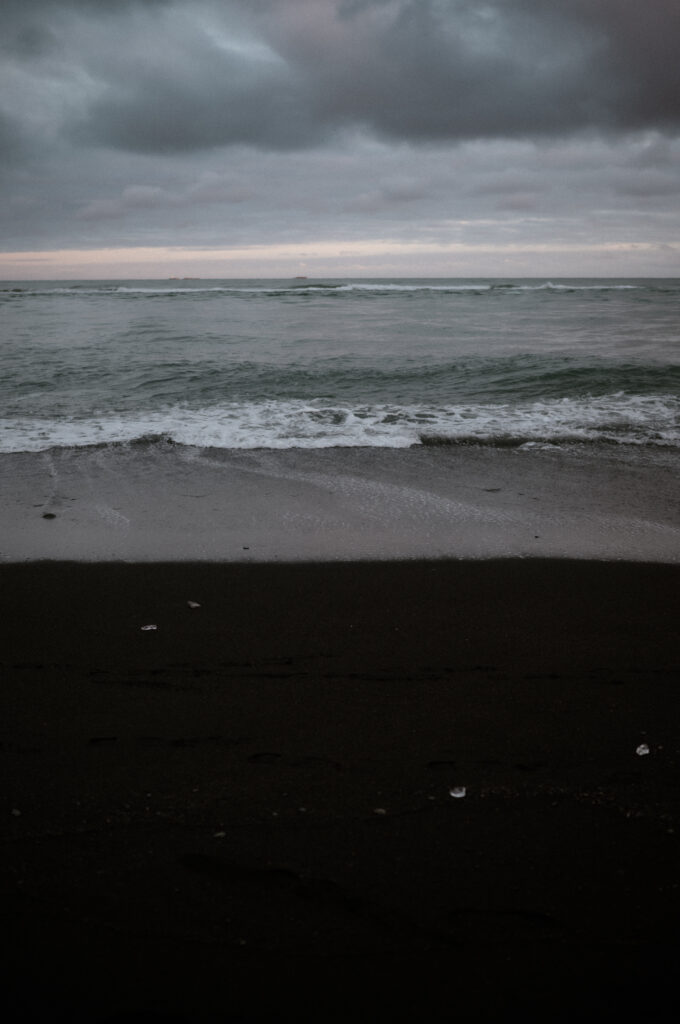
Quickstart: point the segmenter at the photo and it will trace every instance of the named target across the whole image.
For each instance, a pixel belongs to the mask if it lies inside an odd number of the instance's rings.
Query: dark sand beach
[[[178,1020],[298,1019],[607,1020],[631,1010],[649,1020],[676,1019],[680,913],[679,565],[636,562],[508,559],[274,564],[33,562],[0,566],[4,817],[3,928],[9,944],[4,999],[9,1019]]]

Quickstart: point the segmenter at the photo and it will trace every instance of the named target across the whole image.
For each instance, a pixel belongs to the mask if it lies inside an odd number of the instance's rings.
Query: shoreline
[[[510,558],[506,559],[265,563],[33,562],[0,564],[0,630],[2,753],[7,783],[3,839],[5,927],[11,945],[5,999],[11,1020],[25,1019],[27,1009],[75,1020],[267,1020],[291,1013],[303,1020],[355,1020],[359,1005],[379,1019],[397,1013],[461,1020],[597,1020],[628,1008],[658,1019],[676,1002],[674,974],[680,916],[677,693],[679,677],[680,565],[634,562]]]
[[[553,557],[678,563],[680,559],[678,453],[435,447],[354,449],[223,450],[149,444],[91,449],[69,449],[0,455],[0,489],[7,497],[0,508],[0,564],[30,560],[259,562],[390,560],[429,558]]]

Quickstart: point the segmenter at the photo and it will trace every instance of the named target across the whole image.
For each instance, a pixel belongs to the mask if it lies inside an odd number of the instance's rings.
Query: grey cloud
[[[12,5],[17,55],[36,59],[49,48],[51,27],[60,14],[70,17],[73,39],[62,29],[60,46],[92,81],[91,95],[83,95],[82,110],[63,127],[71,139],[141,153],[182,153],[239,144],[275,149],[305,148],[356,128],[386,139],[443,142],[479,138],[546,138],[588,130],[619,132],[649,128],[674,131],[680,124],[680,64],[674,51],[680,28],[678,0],[657,0],[650,6],[635,0],[487,0],[321,0],[196,0],[191,4],[158,0],[25,2]],[[121,40],[127,15],[136,18],[130,53]],[[31,17],[39,10],[44,15],[41,26]],[[113,14],[120,31],[110,31]]]
[[[11,21],[18,18],[23,19],[27,17],[41,16],[48,12],[53,12],[57,10],[74,10],[89,13],[113,13],[134,7],[152,7],[168,6],[176,0],[3,0],[3,17]]]
[[[207,175],[186,189],[170,190],[158,185],[130,185],[125,187],[120,194],[112,197],[91,199],[79,207],[75,216],[82,221],[121,220],[131,215],[137,220],[148,215],[156,216],[159,211],[180,210],[208,204],[240,204],[255,197],[255,190],[233,180],[225,180],[216,175]]]
[[[651,6],[628,0],[491,0],[483,5],[476,0],[349,0],[334,5],[320,4],[328,12],[324,22],[317,10],[310,27],[310,5],[302,0],[285,0],[268,6],[259,28],[286,59],[306,72],[314,88],[317,116],[327,123],[358,123],[388,137],[439,140],[500,136],[550,136],[583,129],[624,130],[646,126],[663,127],[680,125],[680,64],[673,53],[680,33],[680,7],[675,0],[660,0]]]
[[[312,123],[303,97],[288,71],[275,64],[266,67],[256,66],[236,53],[224,54],[213,46],[207,46],[183,67],[157,67],[140,70],[132,81],[122,87],[116,82],[109,85],[103,97],[92,104],[86,120],[74,128],[74,137],[139,152],[181,152],[237,144],[263,145],[270,148],[298,148],[319,141],[322,136],[321,126]]]
[[[533,175],[529,177],[526,173],[521,173],[513,169],[506,169],[499,173],[492,173],[474,184],[471,191],[477,195],[499,195],[506,196],[523,195],[529,191],[533,191],[537,186]]]
[[[671,51],[678,6],[658,0],[652,8],[623,0],[569,0],[555,5],[536,0],[494,0],[484,5],[465,0],[314,0],[235,0],[225,3],[168,4],[165,0],[30,2],[9,5],[15,56],[29,60],[43,57],[56,44],[51,25],[67,14],[75,31],[70,56],[95,83],[76,122],[65,126],[74,139],[135,152],[185,152],[242,143],[276,149],[306,147],[323,141],[334,133],[357,126],[387,138],[441,141],[488,137],[549,136],[591,128],[614,130],[679,124],[680,74]],[[96,36],[97,15],[116,15],[119,23],[132,11],[146,15],[134,60],[104,26]],[[207,30],[199,15],[206,15],[223,39]],[[77,34],[80,19],[88,20],[90,35]],[[67,32],[62,31],[61,45],[68,50]]]
[[[504,211],[517,213],[522,212],[528,213],[538,211],[542,205],[542,197],[536,193],[529,192],[525,193],[518,193],[498,200],[495,205],[495,209],[499,211]]]
[[[612,186],[617,193],[625,197],[633,197],[637,199],[643,199],[680,194],[680,176],[677,172],[673,174],[663,173],[657,170],[648,169],[635,175],[625,174],[613,178]]]
[[[32,24],[20,25],[14,32],[9,32],[6,27],[0,46],[0,50],[12,54],[17,58],[30,61],[50,53],[56,45],[56,40],[52,31],[40,25]]]
[[[10,48],[12,41],[28,30],[40,30],[45,20],[53,16],[71,12],[87,16],[110,15],[117,15],[128,12],[135,8],[144,8],[153,9],[171,5],[176,0],[3,0],[2,9],[3,35],[3,45]]]
[[[680,62],[677,55],[680,32],[680,4],[675,0],[656,0],[649,4],[641,4],[635,0],[574,0],[574,13],[583,26],[599,34],[603,44],[603,71],[613,82],[617,82],[619,106],[615,113],[615,121],[628,127],[678,125],[680,121]]]
[[[428,188],[414,180],[407,180],[402,181],[396,180],[388,180],[381,183],[380,187],[354,195],[344,203],[343,208],[346,212],[355,213],[378,213],[384,210],[389,210],[396,205],[413,204],[430,198],[431,193]]]
[[[7,114],[0,110],[0,164],[11,164],[20,159],[29,151],[29,145],[21,125],[18,119]]]
[[[133,212],[138,217],[142,211],[156,210],[179,205],[181,201],[178,197],[158,186],[144,185],[132,185],[124,189],[122,195],[116,198],[100,199],[91,200],[79,210],[77,215],[79,219],[95,221],[109,219],[119,219],[129,212]]]
[[[673,203],[680,180],[680,80],[675,50],[680,12],[678,0],[442,0],[15,0],[4,0],[0,64],[0,149],[4,152],[0,228],[4,247],[178,244],[230,245],[327,237],[483,241],[517,239],[578,241],[594,234],[627,242],[647,238],[672,245],[679,229]]]
[[[678,238],[678,217],[649,161],[659,147],[666,163],[660,164],[669,181],[680,171],[680,145],[665,146],[659,135],[620,139],[581,138],[535,145],[529,142],[481,141],[451,146],[391,146],[360,138],[310,151],[257,151],[250,148],[162,157],[66,148],[43,168],[17,172],[13,182],[4,188],[0,209],[0,233],[5,248],[75,247],[149,245],[223,246],[329,238],[336,239],[380,238],[435,242],[555,241],[579,242],[596,235],[613,241],[650,240],[673,244]],[[635,195],[636,181],[649,190]],[[667,260],[667,273],[676,272]]]

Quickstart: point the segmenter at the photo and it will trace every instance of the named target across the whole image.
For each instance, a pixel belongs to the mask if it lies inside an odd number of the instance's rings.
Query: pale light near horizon
[[[410,277],[525,276],[673,276],[673,265],[680,256],[680,247],[649,242],[630,243],[480,244],[365,239],[349,241],[319,241],[307,243],[264,244],[231,248],[169,246],[83,249],[0,253],[0,277],[5,280],[36,280],[129,278],[161,279],[177,276],[226,278],[282,276],[355,277],[397,276]]]

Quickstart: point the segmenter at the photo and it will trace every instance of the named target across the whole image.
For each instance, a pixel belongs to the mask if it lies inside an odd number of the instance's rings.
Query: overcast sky
[[[145,0],[1,0],[0,55],[0,277],[345,276],[679,275],[680,265],[680,0]]]

